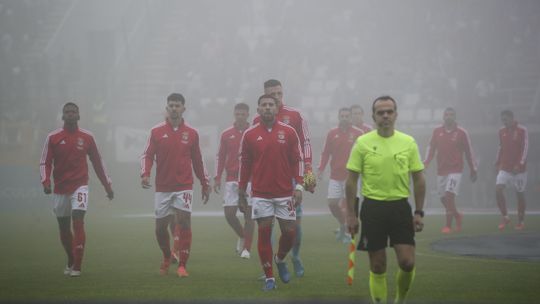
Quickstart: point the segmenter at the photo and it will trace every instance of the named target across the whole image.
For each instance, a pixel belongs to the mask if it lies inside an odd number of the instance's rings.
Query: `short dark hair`
[[[445,108],[444,112],[446,112],[450,111],[454,113],[456,113],[456,110],[452,107],[448,107],[446,108]]]
[[[501,116],[505,116],[514,117],[513,111],[506,109],[508,110],[504,110],[501,112]]]
[[[396,101],[390,96],[388,95],[384,95],[379,97],[378,97],[373,101],[372,108],[372,112],[374,115],[375,111],[375,107],[374,107],[377,101],[390,100],[393,102],[394,106],[394,110],[397,111],[397,105]]]
[[[265,89],[271,87],[282,86],[281,82],[275,79],[270,79],[264,82],[264,87]]]
[[[351,112],[355,109],[360,109],[363,114],[364,112],[364,110],[362,106],[357,104],[353,104],[355,105],[350,106],[350,110]]]
[[[172,101],[178,101],[182,103],[182,105],[185,105],[185,99],[183,95],[179,93],[171,93],[167,98],[167,102]]]
[[[350,113],[351,112],[352,112],[351,108],[349,107],[343,107],[339,109],[338,113],[340,113],[344,111],[346,111]]]
[[[266,98],[274,100],[277,106],[278,102],[277,99],[272,96],[267,94],[264,94],[262,95],[258,98],[258,100],[257,104],[259,105],[261,100]]]
[[[245,110],[249,112],[249,106],[245,103],[238,103],[234,106],[234,110]]]
[[[79,108],[78,105],[73,102],[69,102],[65,103],[62,109],[63,112],[67,106],[74,106],[77,110],[78,112]]]

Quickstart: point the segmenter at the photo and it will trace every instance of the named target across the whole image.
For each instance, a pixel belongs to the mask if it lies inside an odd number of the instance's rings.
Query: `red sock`
[[[68,225],[67,229],[61,229],[60,232],[60,239],[66,253],[68,257],[68,264],[67,266],[71,267],[73,264],[73,250],[72,241],[73,237],[71,229]]]
[[[179,227],[179,238],[180,236],[179,245],[179,250],[180,254],[179,259],[180,259],[179,264],[179,266],[185,266],[189,258],[191,245],[192,241],[192,232],[191,228],[187,228],[187,229]]]
[[[181,232],[180,225],[176,224],[174,227],[173,244],[173,252],[177,253],[178,254],[180,250],[180,238]]]
[[[273,272],[272,259],[273,255],[271,241],[271,226],[264,227],[258,226],[258,251],[260,259],[261,264],[263,268],[266,278],[273,278]]]
[[[73,219],[73,230],[74,234],[73,241],[73,256],[74,258],[73,269],[77,271],[81,270],[82,261],[84,253],[85,240],[84,219]]]
[[[296,234],[296,229],[293,227],[292,229],[284,231],[281,236],[279,242],[279,244],[277,256],[279,260],[283,260],[286,256],[293,246],[295,240]]]

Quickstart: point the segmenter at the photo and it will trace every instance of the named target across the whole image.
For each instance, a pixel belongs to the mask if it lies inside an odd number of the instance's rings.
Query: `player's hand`
[[[238,209],[241,211],[239,212],[245,213],[247,209],[248,205],[247,201],[247,197],[245,193],[244,194],[240,194],[239,192]]]
[[[474,183],[477,179],[477,172],[475,171],[471,171],[470,176],[471,183],[472,182]]]
[[[51,187],[50,185],[44,185],[43,188],[44,193],[46,194],[50,194],[52,192]]]
[[[303,195],[301,190],[295,190],[293,194],[293,200],[295,207],[296,207],[302,203],[302,198]]]
[[[215,193],[219,194],[221,186],[221,182],[216,180],[214,183],[213,189]]]
[[[418,214],[415,214],[413,220],[413,224],[415,232],[421,232],[423,229],[424,225],[422,217]]]
[[[317,180],[315,176],[312,171],[306,171],[306,172],[304,175],[304,188],[308,191],[312,193],[314,193],[315,188],[317,183]]]
[[[358,233],[359,227],[359,222],[358,217],[353,214],[347,214],[347,218],[346,221],[348,228],[349,232],[353,237]]]
[[[114,191],[111,189],[107,191],[107,197],[110,201],[111,200],[114,198]]]
[[[323,173],[324,172],[318,171],[317,174],[317,181],[322,181]]]
[[[206,204],[208,202],[211,190],[210,185],[203,185],[201,190],[202,194],[203,205],[204,204]]]
[[[147,189],[151,188],[152,187],[149,181],[149,177],[147,176],[143,176],[141,179],[141,184],[142,188]]]

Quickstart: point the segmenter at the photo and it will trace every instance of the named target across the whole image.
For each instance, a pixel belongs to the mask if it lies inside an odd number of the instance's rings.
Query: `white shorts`
[[[526,187],[527,181],[527,172],[520,173],[516,174],[512,174],[512,173],[506,171],[500,170],[498,173],[496,180],[496,185],[509,185],[513,187],[517,192],[524,192]]]
[[[345,187],[346,181],[340,181],[331,179],[329,180],[328,189],[328,199],[338,199],[345,198]]]
[[[443,176],[437,176],[437,190],[440,198],[444,196],[446,192],[449,192],[455,194],[456,196],[459,194],[460,182],[462,174],[460,173],[450,173],[450,174]]]
[[[87,211],[88,205],[88,185],[82,185],[71,194],[53,194],[54,209],[54,214],[58,217],[66,217],[71,216],[72,210],[78,210]]]
[[[225,182],[224,192],[223,203],[223,207],[232,206],[238,206],[238,188],[239,190],[238,182],[235,181]],[[249,206],[251,206],[252,205],[251,200],[251,183],[248,183],[246,191],[247,195],[247,201]]]
[[[193,190],[183,190],[185,191],[171,192],[155,192],[155,217],[159,219],[159,218],[163,218],[169,215],[175,214],[175,209],[182,210],[191,213],[192,211],[192,204]]]
[[[292,197],[274,198],[270,199],[268,198],[252,197],[252,219],[275,216],[275,217],[287,220],[296,220],[296,209],[292,200]]]

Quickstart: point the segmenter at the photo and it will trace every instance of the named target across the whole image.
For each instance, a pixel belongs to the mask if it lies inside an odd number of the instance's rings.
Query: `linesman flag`
[[[348,265],[347,278],[347,283],[350,287],[352,284],[354,279],[355,265],[355,255],[356,247],[354,237],[352,234],[351,239],[351,240],[349,244]]]

